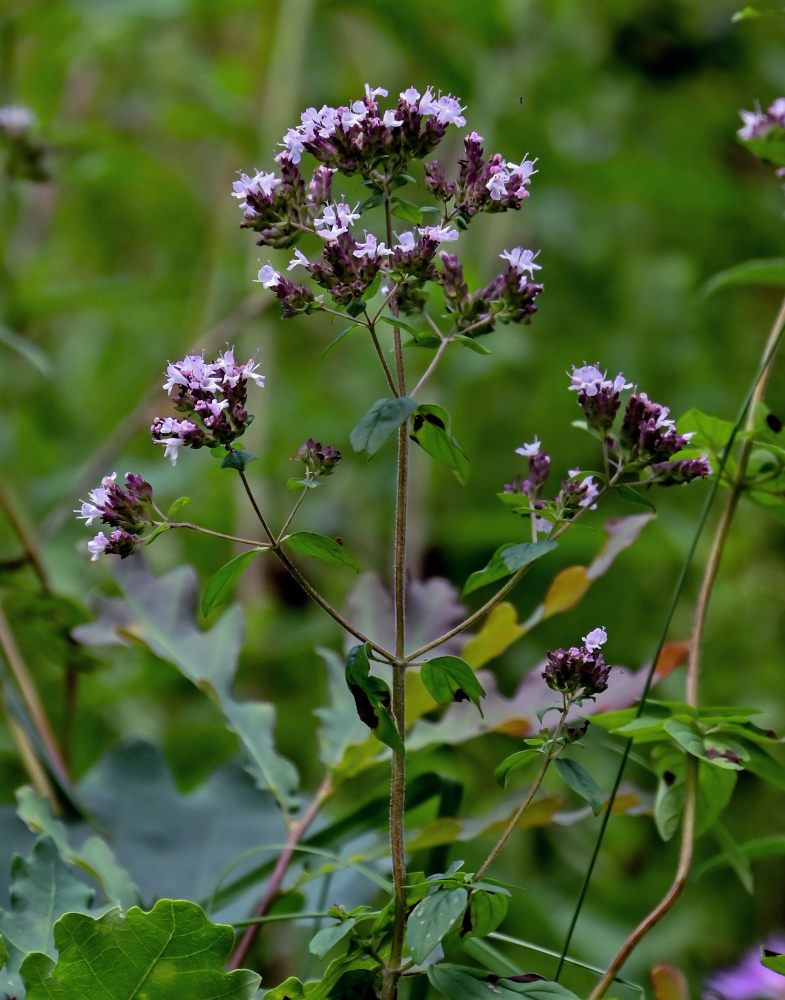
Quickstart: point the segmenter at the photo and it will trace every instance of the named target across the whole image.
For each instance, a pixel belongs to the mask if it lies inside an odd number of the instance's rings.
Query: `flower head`
[[[547,653],[547,663],[542,675],[549,687],[576,700],[593,697],[606,689],[611,668],[607,666],[600,648],[607,640],[607,634],[604,628],[600,627],[592,630],[583,638],[581,647],[560,648]]]

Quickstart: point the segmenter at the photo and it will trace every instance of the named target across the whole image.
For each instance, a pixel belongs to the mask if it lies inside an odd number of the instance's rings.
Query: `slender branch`
[[[38,580],[42,590],[46,593],[50,590],[48,577],[36,536],[17,509],[1,476],[0,478],[0,506],[5,514],[12,529],[22,545],[25,555],[25,561],[30,564]]]
[[[310,487],[305,486],[297,499],[291,511],[286,519],[277,536],[276,543],[280,544],[282,539],[308,493],[310,492]]]
[[[698,760],[692,754],[686,754],[685,797],[679,862],[673,882],[663,898],[628,937],[591,994],[589,1000],[600,1000],[633,950],[654,925],[671,909],[681,894],[687,881],[693,856],[698,789]],[[717,526],[703,576],[694,614],[686,681],[685,701],[696,709],[699,704],[699,684],[702,644],[710,601],[733,516],[744,488],[744,479],[752,447],[752,438],[749,434],[743,442],[731,491]],[[724,454],[722,464],[724,468],[730,446],[746,412],[746,431],[752,431],[755,419],[755,408],[762,400],[785,324],[785,298],[767,340],[752,392],[748,395]],[[626,752],[621,766],[626,762]]]
[[[54,734],[32,678],[22,656],[4,612],[0,604],[0,651],[7,663],[29,713],[31,721],[48,756],[50,765],[58,772],[58,776],[65,781],[69,780],[68,770],[62,753]]]
[[[376,333],[375,322],[369,320],[369,331],[378,356],[384,371],[385,376],[394,396],[399,396],[400,394],[396,386],[391,372],[388,365]]]
[[[265,888],[264,894],[252,915],[256,922],[266,914],[277,894],[297,846],[324,802],[332,792],[332,778],[328,775],[322,782],[304,814],[291,828],[287,836],[284,849],[279,856]],[[248,925],[237,946],[228,965],[230,971],[242,966],[259,930],[260,923],[254,922]]]
[[[411,392],[411,396],[416,398],[421,389],[428,381],[434,372],[451,341],[447,338],[442,338],[438,349],[426,370]]]
[[[572,700],[568,700],[564,707],[551,739],[551,744],[545,755],[537,775],[525,799],[516,810],[499,838],[483,863],[474,875],[474,881],[479,881],[496,858],[509,838],[515,831],[522,817],[532,802],[540,787],[550,764],[555,755],[556,747],[556,742],[572,704]]]
[[[686,884],[691,865],[694,845],[698,779],[698,759],[688,754],[686,764],[685,787],[685,800],[680,854],[676,874],[669,890],[660,902],[634,930],[615,957],[603,976],[589,996],[589,1000],[600,1000],[620,970],[629,955],[651,928],[670,910],[681,894]]]
[[[193,530],[200,533],[220,538],[240,544],[262,548],[271,548],[270,543],[257,540],[253,540],[205,528],[199,525],[188,522],[168,522],[168,527],[173,529],[178,528],[183,528]]]
[[[241,468],[238,472],[244,488],[255,514],[270,542],[273,547],[277,545],[275,536],[269,527],[259,507],[251,489],[244,471]]]

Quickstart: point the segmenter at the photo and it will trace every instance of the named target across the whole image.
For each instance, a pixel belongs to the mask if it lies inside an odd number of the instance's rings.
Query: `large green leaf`
[[[293,765],[277,753],[274,745],[275,709],[267,703],[238,703],[231,691],[244,636],[241,610],[234,605],[206,632],[197,626],[195,613],[197,584],[193,568],[184,566],[160,578],[153,576],[139,559],[128,559],[116,568],[117,579],[125,599],[104,601],[100,619],[94,626],[84,627],[77,633],[83,641],[117,641],[128,633],[149,647],[155,654],[176,666],[184,676],[215,701],[246,751],[249,769],[261,790],[271,790],[286,813],[297,808],[298,775]]]
[[[431,404],[423,404],[418,406],[414,414],[411,437],[418,444],[432,457],[452,470],[458,480],[462,485],[467,482],[470,472],[470,464],[459,444],[452,435],[450,414],[442,407]]]
[[[319,732],[320,759],[330,767],[337,767],[342,763],[345,754],[350,746],[364,744],[368,735],[368,729],[358,717],[354,701],[345,681],[345,664],[343,658],[332,650],[320,648],[319,653],[326,665],[329,700],[329,705],[315,710],[315,714],[322,720]]]
[[[23,996],[22,981],[19,976],[20,966],[29,952],[37,952],[50,957],[55,957],[53,926],[61,915],[70,911],[88,912],[93,906],[94,891],[75,876],[73,868],[63,861],[53,841],[45,836],[37,841],[29,858],[15,857],[11,868],[12,883],[10,911],[0,911],[0,931],[8,956],[6,964],[0,972],[0,990],[9,996]]]
[[[499,580],[516,572],[556,548],[557,542],[548,539],[535,542],[502,545],[495,553],[487,565],[469,576],[463,589],[464,596],[485,585]]]
[[[59,954],[56,965],[43,954],[30,955],[23,964],[22,975],[27,987],[27,1000],[74,1000],[76,996],[99,1000],[186,1000],[249,1000],[256,995],[260,981],[258,974],[242,968],[226,974],[222,966],[232,950],[235,935],[231,927],[211,924],[201,908],[189,901],[162,899],[147,913],[134,906],[125,916],[116,908],[98,919],[75,913],[67,913],[55,924],[54,941]]]
[[[556,769],[561,777],[569,787],[590,804],[593,814],[597,816],[603,807],[604,797],[597,783],[590,773],[581,765],[570,758],[559,756],[554,761]]]
[[[404,421],[408,419],[417,408],[417,401],[411,397],[403,396],[392,398],[378,399],[351,432],[350,441],[355,452],[364,452],[367,459],[371,458]]]
[[[332,538],[316,533],[308,531],[300,531],[286,536],[282,540],[297,552],[314,557],[329,563],[348,567],[358,572],[360,567],[354,558],[341,543]]]
[[[460,887],[455,889],[438,890],[420,901],[408,917],[406,932],[406,942],[416,963],[420,964],[428,957],[437,945],[462,917],[466,909],[468,901],[468,894],[465,888]]]
[[[365,644],[357,644],[349,652],[346,663],[346,683],[355,701],[358,716],[369,728],[375,737],[399,754],[404,755],[404,747],[396,724],[391,713],[391,696],[389,687],[386,682],[370,673],[370,665]]]
[[[428,691],[439,704],[443,704],[455,701],[469,700],[475,704],[482,714],[480,700],[486,693],[471,667],[457,656],[441,656],[432,659],[423,664],[421,671],[422,681]]]
[[[785,286],[785,258],[751,260],[719,272],[706,282],[703,289],[703,294],[707,296],[724,287],[738,285],[758,284],[762,285]]]
[[[262,547],[255,547],[233,558],[213,574],[206,584],[203,594],[201,606],[202,614],[206,616],[215,606],[224,602],[228,597],[234,585],[257,554],[262,551]]]

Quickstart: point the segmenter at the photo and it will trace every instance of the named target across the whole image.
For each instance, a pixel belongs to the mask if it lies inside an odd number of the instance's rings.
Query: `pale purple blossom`
[[[390,128],[403,126],[403,119],[396,118],[396,111],[392,109],[389,109],[384,112],[382,120],[383,125]]]
[[[583,508],[596,509],[596,505],[595,501],[599,494],[599,490],[593,476],[589,476],[584,479],[580,485],[586,489],[585,494],[577,505]]]
[[[737,965],[713,973],[706,979],[706,983],[701,995],[703,1000],[785,1000],[785,977],[761,964],[761,946],[755,946],[745,951]],[[763,943],[766,950],[779,954],[785,953],[785,937],[779,935]]]
[[[534,278],[534,270],[541,270],[541,265],[535,263],[536,257],[539,256],[540,251],[534,252],[529,249],[524,249],[520,247],[515,247],[511,250],[506,250],[499,255],[500,258],[508,261],[510,265],[518,274],[522,275],[527,272],[532,279]]]
[[[269,262],[259,269],[257,279],[253,280],[262,284],[264,288],[269,289],[276,287],[280,283],[281,277],[280,273],[273,268]]]
[[[88,550],[91,554],[91,561],[97,561],[100,556],[104,553],[109,543],[109,539],[105,536],[103,532],[99,532],[96,536],[87,543]]]
[[[459,231],[448,226],[430,226],[428,227],[422,227],[418,229],[420,234],[437,242],[451,242],[456,241],[459,237]]]
[[[294,251],[294,256],[290,261],[287,268],[287,271],[291,271],[295,266],[303,266],[307,268],[310,264],[309,260],[304,253],[297,248]]]
[[[181,361],[174,363],[169,362],[167,366],[167,381],[162,385],[171,396],[176,386],[181,386],[190,390],[199,390],[205,392],[215,392],[218,388],[218,382],[215,377],[214,366],[210,363],[206,363],[202,355],[188,355]]]
[[[541,443],[538,437],[536,435],[532,443],[526,443],[522,446],[516,449],[516,453],[524,457],[532,457],[538,455],[541,449]]]
[[[384,243],[378,243],[376,236],[366,230],[365,232],[366,238],[364,242],[356,245],[353,255],[358,258],[370,258],[372,259],[391,255],[393,251],[387,248]]]
[[[33,127],[36,121],[35,116],[29,108],[19,105],[6,105],[0,108],[0,132],[4,132],[10,136],[20,136]]]
[[[753,111],[741,110],[739,113],[744,125],[737,131],[737,135],[744,140],[752,140],[764,137],[770,131],[774,124],[767,115],[759,110]]]
[[[411,106],[416,106],[420,99],[421,93],[414,87],[409,87],[399,95],[400,99],[404,101]]]
[[[396,234],[398,241],[392,249],[404,252],[412,251],[415,247],[415,237],[413,231],[409,230]]]
[[[496,201],[502,200],[506,194],[506,190],[510,177],[509,173],[503,168],[498,168],[492,175],[486,184],[486,187],[490,193],[491,198]]]
[[[592,652],[598,649],[607,642],[607,633],[605,627],[599,627],[590,631],[587,635],[582,637],[582,641],[586,649]]]
[[[370,102],[374,102],[377,96],[382,96],[386,97],[388,94],[388,90],[382,87],[370,88],[372,87],[366,81],[365,88],[366,99]]]
[[[334,239],[348,231],[349,226],[361,217],[357,210],[359,203],[352,209],[342,200],[333,205],[325,205],[322,216],[315,218],[314,223],[318,235],[325,239]]]
[[[767,110],[768,117],[781,125],[785,126],[785,97],[779,97],[771,104]]]
[[[632,383],[627,382],[621,372],[612,380],[606,380],[606,374],[599,369],[597,365],[589,365],[585,364],[579,367],[574,366],[570,377],[571,383],[568,389],[586,392],[586,397],[595,397],[602,391],[609,393],[618,393],[628,388],[632,388]]]

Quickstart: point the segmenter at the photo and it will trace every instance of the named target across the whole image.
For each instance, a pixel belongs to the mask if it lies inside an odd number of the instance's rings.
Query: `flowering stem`
[[[382,366],[385,376],[394,396],[399,396],[400,394],[396,386],[391,372],[386,360],[375,329],[375,321],[368,319],[368,327],[371,337],[373,343]]]
[[[266,914],[275,898],[296,848],[324,802],[332,792],[332,778],[328,775],[322,782],[302,817],[290,828],[284,847],[269,878],[263,895],[253,914],[253,919],[257,921]],[[242,966],[260,927],[260,923],[254,921],[248,925],[231,958],[228,967],[230,971]]]
[[[473,877],[474,881],[479,881],[496,858],[509,838],[516,829],[522,817],[532,802],[540,787],[550,764],[557,751],[556,741],[564,724],[572,703],[571,699],[565,699],[565,703],[560,717],[537,775],[525,799],[516,810],[496,843],[483,863]]]
[[[624,943],[590,996],[589,1000],[599,1000],[638,943],[659,920],[670,910],[683,891],[691,866],[695,833],[698,787],[698,760],[692,754],[686,754],[685,796],[679,864],[674,879],[666,895],[635,929]],[[752,447],[752,439],[749,435],[743,442],[731,491],[716,529],[709,557],[703,576],[694,615],[686,682],[685,701],[697,709],[699,702],[699,679],[702,642],[710,600],[732,519],[744,486],[745,473]],[[664,636],[693,551],[737,433],[746,415],[746,430],[754,427],[755,408],[762,400],[777,350],[785,330],[785,298],[768,337],[753,385],[742,406],[729,441],[724,450],[719,469],[680,577],[663,632]],[[628,742],[601,831],[602,835],[629,751]],[[649,684],[637,708],[640,715]],[[655,665],[662,643],[662,638],[655,659]],[[592,861],[597,855],[599,840]],[[570,931],[574,928],[577,910]]]
[[[405,682],[407,661],[404,657],[405,643],[405,603],[406,543],[408,485],[408,420],[398,430],[397,479],[394,544],[395,657],[393,661],[392,711],[401,742],[405,746],[406,725],[405,708]],[[390,843],[395,902],[395,912],[389,960],[383,975],[382,1000],[396,1000],[406,923],[406,863],[404,837],[405,803],[405,752],[392,751],[390,798]],[[405,378],[400,327],[394,326],[394,344],[398,393],[402,396],[406,394]],[[392,222],[389,192],[385,200],[385,209],[388,245],[392,244]],[[391,312],[397,317],[399,309],[394,295],[390,301]]]
[[[211,536],[220,538],[240,544],[266,549],[271,547],[270,543],[257,540],[252,540],[205,528],[199,525],[188,522],[167,522],[168,529],[183,528],[193,530]]]
[[[241,468],[238,472],[244,488],[254,511],[260,523],[272,546],[276,547],[276,541],[275,537],[264,518],[253,494],[244,471]]]

